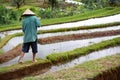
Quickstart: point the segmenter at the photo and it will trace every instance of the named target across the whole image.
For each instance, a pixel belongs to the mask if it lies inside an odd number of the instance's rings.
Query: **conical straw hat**
[[[34,15],[36,14],[29,9],[27,9],[22,15],[22,16],[29,15]]]

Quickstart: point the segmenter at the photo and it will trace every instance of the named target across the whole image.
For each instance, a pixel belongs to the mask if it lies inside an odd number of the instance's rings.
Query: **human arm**
[[[40,21],[36,16],[36,27],[40,27],[41,25]]]

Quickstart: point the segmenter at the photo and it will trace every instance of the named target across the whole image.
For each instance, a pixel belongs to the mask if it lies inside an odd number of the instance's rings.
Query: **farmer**
[[[32,63],[36,62],[35,56],[36,58],[36,53],[38,52],[37,47],[37,27],[40,27],[40,23],[39,19],[35,16],[35,12],[34,14],[31,10],[27,9],[22,15],[23,19],[22,24],[22,30],[24,34],[23,43],[22,47],[22,51],[20,55],[20,57],[18,61],[19,63],[23,63],[23,58],[26,52],[27,53],[29,51],[30,47],[32,48],[33,58],[32,62],[34,62]]]

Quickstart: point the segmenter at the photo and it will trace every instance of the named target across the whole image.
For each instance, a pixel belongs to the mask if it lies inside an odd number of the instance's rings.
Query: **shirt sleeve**
[[[24,33],[25,30],[24,21],[22,21],[22,30]]]
[[[40,21],[36,16],[36,27],[40,27],[41,26]]]

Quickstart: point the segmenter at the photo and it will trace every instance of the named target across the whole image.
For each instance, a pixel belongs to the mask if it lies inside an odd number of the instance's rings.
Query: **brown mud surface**
[[[45,72],[50,68],[52,64],[50,62],[46,62],[46,63],[39,64],[35,64],[30,66],[27,66],[23,68],[17,69],[10,71],[9,71],[5,73],[1,73],[0,75],[0,79],[3,80],[9,80],[23,77],[28,75],[32,75],[40,73],[44,73]],[[51,37],[40,39],[38,41],[39,43],[44,44],[59,42],[73,40],[85,39],[98,37],[109,36],[118,35],[120,34],[120,30],[112,30],[110,31],[97,32],[91,33],[75,34],[70,35],[58,36]],[[120,71],[120,67],[119,67],[114,70],[112,70],[104,72],[101,74],[97,76],[93,79],[91,80],[119,80],[120,78],[120,74],[119,76]],[[18,56],[21,52],[21,45],[18,45],[18,46],[7,52],[1,55],[0,56],[0,63],[6,62]],[[114,78],[109,78],[109,76],[110,75]]]
[[[21,51],[21,45],[19,45],[17,46],[11,50],[5,53],[0,55],[0,64],[8,61],[20,55]]]
[[[0,74],[0,80],[10,80],[17,79],[17,80],[23,77],[30,75],[32,76],[33,75],[41,74],[47,71],[49,71],[47,70],[51,67],[51,63],[49,62],[44,62],[46,63],[42,63],[38,64],[40,63],[36,64],[32,63],[34,64],[30,66],[26,66],[22,68],[18,69],[17,69],[3,73]],[[21,63],[21,65],[22,65],[22,64]]]
[[[115,68],[115,69],[107,70],[107,71],[105,71],[93,78],[93,79],[90,79],[90,80],[120,80],[120,66]],[[89,80],[89,79],[88,79]]]
[[[100,37],[108,36],[119,35],[120,34],[120,30],[112,30],[110,31],[97,32],[89,33],[76,34],[66,35],[60,36],[56,36],[44,38],[38,39],[38,43],[43,44],[47,44],[61,42],[66,41],[75,40],[86,39]]]

